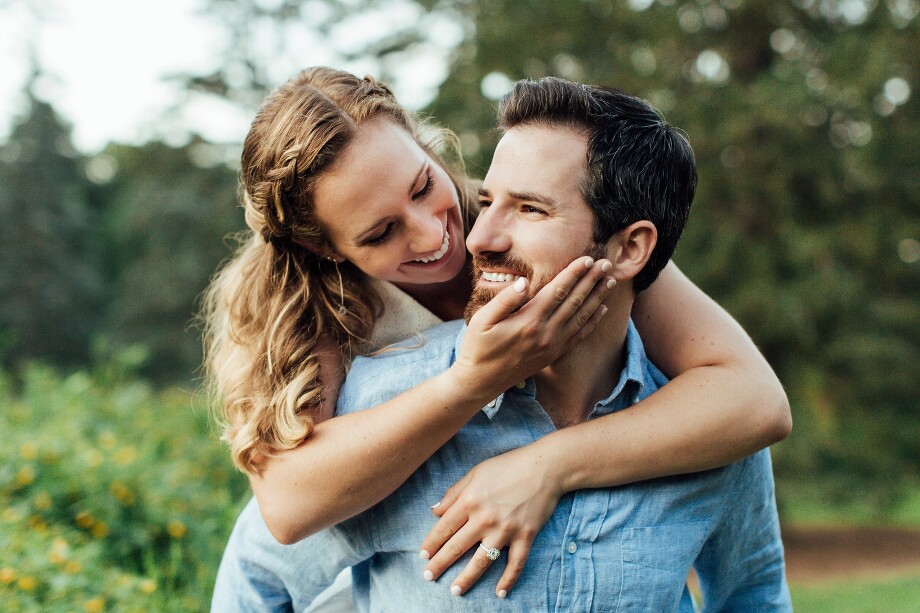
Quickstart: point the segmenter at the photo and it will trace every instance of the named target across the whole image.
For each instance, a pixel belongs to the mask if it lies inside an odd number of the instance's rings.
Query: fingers
[[[437,516],[441,517],[450,509],[459,496],[463,492],[465,485],[469,482],[472,472],[467,474],[447,490],[441,500],[431,507],[432,512]]]
[[[532,545],[532,540],[522,539],[512,543],[508,549],[508,557],[505,569],[496,586],[496,595],[500,598],[505,598],[515,585],[523,570]]]
[[[575,283],[565,300],[560,303],[558,307],[548,318],[548,324],[560,326],[565,334],[570,335],[574,334],[589,321],[591,317],[600,306],[615,283],[607,274],[612,268],[612,264],[606,260],[599,260]]]
[[[420,555],[423,559],[429,559],[433,556],[439,553],[444,544],[452,537],[466,524],[468,519],[465,515],[458,511],[452,513],[448,511],[443,514],[426,536],[421,544]],[[468,547],[455,556],[454,560],[468,549]]]
[[[527,285],[527,279],[519,278],[511,285],[506,287],[493,298],[474,315],[473,319],[487,329],[504,319],[527,302],[528,296],[526,291]]]
[[[470,528],[469,524],[465,524],[437,550],[425,566],[424,575],[425,580],[436,580],[465,553],[479,544],[478,531]],[[478,552],[468,565],[472,564],[481,565],[482,560],[477,561]],[[489,564],[486,564],[479,572],[478,578]],[[485,562],[491,562],[487,557]]]
[[[461,572],[452,583],[450,588],[451,594],[459,596],[466,592],[477,582],[488,568],[493,564],[493,560],[489,557],[488,550],[492,547],[499,548],[494,544],[484,540],[482,545],[477,544],[477,549],[472,558]],[[504,594],[507,595],[507,589]]]

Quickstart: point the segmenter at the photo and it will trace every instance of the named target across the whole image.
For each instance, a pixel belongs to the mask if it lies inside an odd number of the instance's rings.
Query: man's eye
[[[389,223],[386,227],[382,233],[369,239],[365,240],[364,244],[368,246],[375,246],[383,243],[391,235],[393,227],[393,223]]]
[[[523,213],[543,215],[546,213],[542,209],[529,205],[523,205],[521,209]]]

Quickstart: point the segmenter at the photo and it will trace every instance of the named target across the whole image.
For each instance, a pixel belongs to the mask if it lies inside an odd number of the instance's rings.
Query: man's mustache
[[[473,256],[473,269],[474,281],[480,277],[483,269],[500,269],[529,279],[533,275],[533,270],[527,262],[508,253],[496,253],[483,256]]]

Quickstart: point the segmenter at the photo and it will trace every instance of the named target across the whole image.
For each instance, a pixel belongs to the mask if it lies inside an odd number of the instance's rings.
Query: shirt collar
[[[645,385],[646,365],[647,358],[641,338],[631,318],[628,323],[625,345],[626,360],[618,382],[609,396],[598,403],[592,415],[609,413],[624,406],[629,406],[636,403],[641,396]],[[490,420],[494,418],[501,406],[507,392],[500,395],[481,409]],[[532,397],[536,396],[535,382],[531,377],[514,386],[523,393]],[[455,343],[454,352],[451,363],[455,361],[458,355],[467,331],[468,326],[464,325],[458,334]],[[625,390],[630,394],[625,403],[618,401]]]

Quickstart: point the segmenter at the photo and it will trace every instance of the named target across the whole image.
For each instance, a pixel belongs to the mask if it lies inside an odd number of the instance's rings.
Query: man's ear
[[[613,275],[618,282],[628,281],[635,277],[644,267],[651,255],[657,243],[657,229],[651,221],[641,220],[634,223],[614,234],[608,243],[608,252],[614,266]]]

